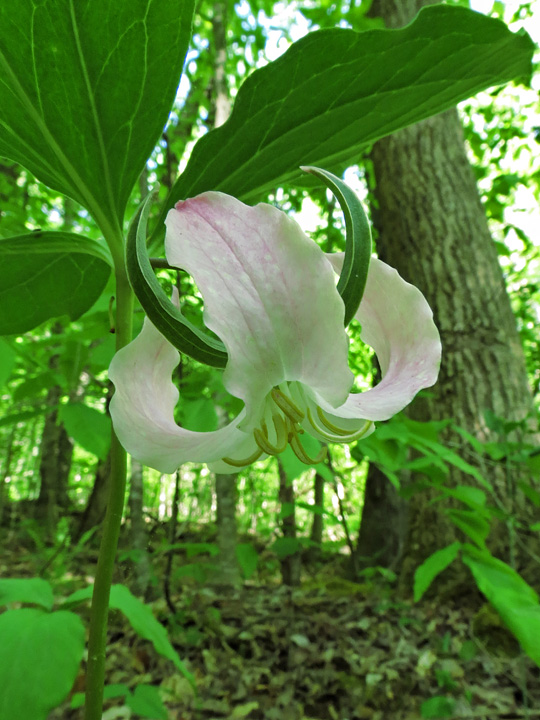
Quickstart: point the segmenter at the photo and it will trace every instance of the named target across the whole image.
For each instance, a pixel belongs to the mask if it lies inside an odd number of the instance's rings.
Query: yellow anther
[[[298,422],[302,420],[305,416],[301,409],[297,407],[295,403],[277,387],[274,387],[271,391],[271,396],[276,404],[291,421]]]
[[[262,449],[257,449],[254,453],[246,458],[241,460],[237,460],[227,457],[223,457],[222,460],[226,463],[232,466],[241,468],[245,466],[249,465],[256,461],[262,455],[263,451]]]

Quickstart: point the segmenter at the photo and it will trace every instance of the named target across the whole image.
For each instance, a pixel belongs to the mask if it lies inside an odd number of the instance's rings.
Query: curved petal
[[[376,258],[371,258],[365,291],[356,318],[361,324],[361,339],[375,350],[381,367],[382,381],[374,388],[360,394],[350,394],[345,404],[336,409],[325,403],[323,398],[316,399],[330,418],[353,418],[361,418],[371,420],[386,420],[407,406],[421,389],[432,386],[437,380],[442,351],[439,333],[433,319],[433,314],[425,298],[417,288],[403,280],[396,270]],[[337,274],[341,271],[343,257],[341,253],[329,257]]]
[[[124,448],[137,460],[164,473],[173,473],[183,462],[205,462],[220,461],[224,456],[247,459],[257,448],[253,435],[239,430],[238,426],[244,417],[244,411],[228,426],[213,432],[194,432],[179,427],[174,420],[174,409],[180,394],[171,379],[171,375],[179,360],[179,353],[146,318],[139,336],[115,355],[109,368],[109,376],[115,386],[115,392],[110,404],[110,411],[115,432]],[[229,467],[227,472],[238,472],[241,467]]]
[[[251,208],[232,197],[216,192],[209,192],[179,203],[167,216],[166,252],[169,263],[185,269],[192,275],[205,300],[205,324],[219,336],[227,348],[229,359],[223,378],[226,389],[246,404],[246,425],[261,415],[263,400],[273,387],[284,381],[299,381],[311,387],[332,406],[342,405],[348,395],[353,379],[348,366],[348,339],[343,326],[344,305],[336,289],[332,267],[319,247],[305,235],[297,223],[275,207],[263,203]]]

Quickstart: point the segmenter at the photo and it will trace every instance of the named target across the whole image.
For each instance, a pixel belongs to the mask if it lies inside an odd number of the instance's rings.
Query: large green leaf
[[[540,668],[540,605],[538,595],[517,572],[500,560],[492,556],[488,551],[479,549],[466,543],[463,547],[462,559],[471,571],[478,587],[497,611],[506,625],[519,641],[523,649]]]
[[[102,412],[81,403],[71,403],[60,407],[60,417],[68,434],[85,449],[103,460],[106,458],[110,446],[111,428],[110,418]]]
[[[0,240],[0,335],[19,334],[24,333],[51,318],[67,315],[73,320],[78,318],[92,306],[103,290],[110,274],[111,267],[108,252],[99,242],[72,233],[41,231]]]
[[[46,720],[50,711],[64,700],[73,686],[84,651],[85,634],[84,627],[79,617],[70,612],[45,613],[36,609],[17,609],[0,615],[0,688],[0,720]]]
[[[54,601],[53,592],[49,583],[45,580],[36,576],[35,578],[10,578],[0,579],[0,605],[8,604],[12,602],[29,603],[36,604],[48,610],[52,608]]]
[[[178,200],[209,190],[219,190],[249,201],[255,200],[279,184],[295,182],[301,178],[300,165],[313,165],[330,169],[353,163],[370,143],[403,127],[440,112],[481,90],[520,77],[530,76],[534,45],[526,33],[512,34],[501,22],[459,7],[440,5],[423,9],[412,24],[400,30],[372,30],[361,33],[341,28],[313,32],[294,44],[282,57],[252,74],[240,89],[230,118],[225,124],[209,133],[196,144],[185,171],[174,187],[157,227],[159,232],[165,212]]]
[[[18,0],[0,3],[0,155],[19,162],[49,186],[74,198],[89,210],[102,227],[119,226],[131,190],[165,124],[176,92],[191,31],[194,0],[132,0],[128,2],[111,2],[107,0]]]

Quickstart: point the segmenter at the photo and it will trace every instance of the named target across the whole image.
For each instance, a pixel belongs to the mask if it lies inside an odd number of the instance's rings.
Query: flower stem
[[[86,683],[85,710],[85,720],[101,720],[102,714],[109,601],[110,591],[124,504],[127,472],[127,454],[119,442],[113,430],[111,439],[109,495],[95,578],[91,610]],[[127,278],[122,258],[116,265],[116,350],[122,349],[131,339],[132,329],[133,294]]]

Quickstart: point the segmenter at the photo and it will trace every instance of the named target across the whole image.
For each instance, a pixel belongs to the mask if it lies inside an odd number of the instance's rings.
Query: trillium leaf
[[[2,640],[0,651],[0,719],[15,718],[22,720],[46,720],[51,710],[66,698],[74,683],[83,654],[85,641],[84,627],[79,617],[72,613],[64,611],[48,613],[35,609],[25,608],[5,612],[0,617],[0,636]]]
[[[0,4],[0,155],[20,163],[50,187],[72,197],[88,209],[101,226],[119,226],[132,188],[161,133],[175,96],[190,36],[194,2],[189,0],[150,1],[112,3],[107,0],[19,0]]]
[[[336,197],[344,215],[346,230],[346,241],[344,261],[337,288],[343,300],[345,307],[345,327],[354,317],[360,304],[366,284],[372,248],[371,233],[369,223],[361,202],[357,196],[344,181],[327,171],[319,168],[303,166],[302,169],[314,175],[323,181]]]
[[[278,185],[298,182],[301,177],[300,165],[335,168],[352,163],[371,143],[399,129],[445,110],[483,89],[530,75],[534,44],[525,33],[512,34],[502,22],[460,7],[439,5],[424,8],[409,26],[396,30],[372,30],[361,32],[340,28],[315,31],[296,42],[277,60],[253,72],[239,90],[231,116],[226,123],[204,136],[195,146],[185,171],[174,186],[157,227],[159,233],[167,210],[179,200],[213,189],[233,195],[245,201],[256,201]]]
[[[129,279],[136,296],[151,322],[174,347],[198,361],[214,367],[224,367],[228,358],[226,351],[222,343],[202,331],[187,320],[167,296],[161,287],[153,271],[146,249],[146,229],[152,196],[148,196],[132,220],[128,233],[126,249],[126,262]]]
[[[95,240],[64,232],[40,231],[33,233],[0,240],[0,255],[2,259],[0,266],[0,335],[19,334],[29,331],[46,320],[67,314],[74,321],[93,305],[103,290],[110,274],[111,262],[107,249]]]

